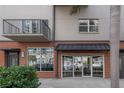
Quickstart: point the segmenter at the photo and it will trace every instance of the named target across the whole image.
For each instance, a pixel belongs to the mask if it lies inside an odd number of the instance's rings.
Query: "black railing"
[[[50,34],[50,29],[48,25],[48,20],[33,19],[5,19],[7,20],[3,20],[3,34],[42,34],[48,39],[50,39],[50,36],[51,32]]]

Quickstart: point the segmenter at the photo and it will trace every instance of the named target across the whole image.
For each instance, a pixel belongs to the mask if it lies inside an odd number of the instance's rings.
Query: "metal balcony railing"
[[[48,20],[33,19],[7,19],[5,20],[4,18],[3,23],[3,34],[32,34],[30,35],[35,34],[41,34],[46,37],[46,38],[50,40],[51,33],[49,32],[51,32],[49,27],[48,24]]]

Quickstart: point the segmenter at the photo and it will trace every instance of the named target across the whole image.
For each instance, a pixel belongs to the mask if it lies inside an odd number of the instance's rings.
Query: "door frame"
[[[102,78],[105,78],[105,58],[104,58],[104,54],[99,53],[99,54],[95,54],[95,53],[83,53],[83,54],[79,53],[78,54],[77,53],[70,53],[70,54],[68,53],[68,54],[65,54],[63,53],[63,54],[61,54],[61,78],[63,78],[63,56],[72,56],[73,58],[74,56],[102,56],[103,57],[103,77]],[[91,61],[91,76],[83,76],[83,74],[82,74],[82,77],[81,78],[83,78],[83,77],[93,77],[93,70],[92,70],[92,61]],[[76,77],[74,77],[74,69],[73,69],[73,77],[72,78],[76,78]],[[82,69],[83,69],[83,65],[82,65]],[[92,60],[92,57],[91,57],[91,60]],[[74,60],[73,60],[73,63],[74,63]],[[82,70],[82,71],[84,71]],[[83,72],[82,72],[83,73]]]

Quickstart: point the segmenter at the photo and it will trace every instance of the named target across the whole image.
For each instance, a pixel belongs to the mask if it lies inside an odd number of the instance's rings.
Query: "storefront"
[[[95,54],[91,55],[87,55],[83,54],[85,55],[73,56],[69,55],[71,56],[62,56],[62,75],[63,79],[65,77],[103,77],[104,75],[104,68],[103,70],[104,66],[104,56],[102,55],[93,55]]]
[[[109,45],[107,44],[59,44],[57,48],[58,54],[58,73],[60,78],[73,77],[95,77],[108,78],[110,74],[109,71],[110,73],[110,61],[109,57],[110,59],[109,50]]]

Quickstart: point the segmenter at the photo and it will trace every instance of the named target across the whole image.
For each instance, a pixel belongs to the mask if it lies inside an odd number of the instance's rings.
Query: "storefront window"
[[[53,71],[53,65],[54,53],[54,49],[52,48],[29,48],[28,51],[28,60],[29,66],[36,66],[34,67],[38,70],[36,71]]]

